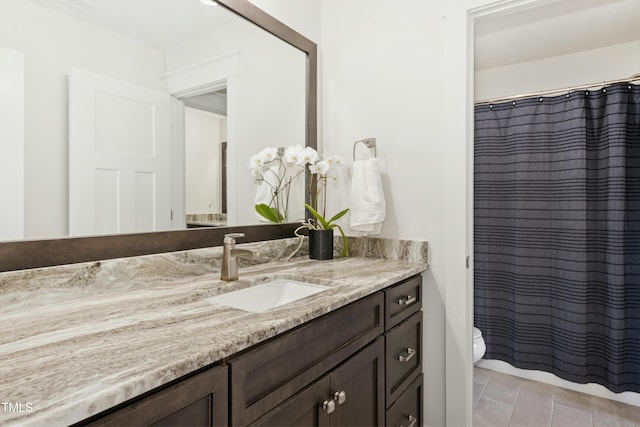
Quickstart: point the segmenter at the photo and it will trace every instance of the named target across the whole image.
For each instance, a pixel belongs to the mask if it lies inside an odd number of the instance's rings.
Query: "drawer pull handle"
[[[330,414],[334,412],[336,408],[336,404],[334,400],[325,400],[324,402],[323,400],[322,406],[323,410],[325,410],[327,414]]]
[[[398,356],[398,360],[401,362],[407,362],[411,359],[412,359],[415,354],[416,354],[416,350],[411,348],[407,348],[407,355],[400,355]]]
[[[416,302],[416,297],[414,296],[408,296],[404,299],[400,299],[396,302],[400,305],[408,305],[413,303]]]
[[[336,401],[338,405],[341,405],[346,402],[347,398],[346,392],[344,391],[336,391],[334,394],[334,401]]]
[[[417,422],[417,417],[411,416],[413,415],[408,415],[408,419],[410,422],[409,426],[407,427],[415,427],[415,426]],[[399,426],[402,427],[404,426]]]

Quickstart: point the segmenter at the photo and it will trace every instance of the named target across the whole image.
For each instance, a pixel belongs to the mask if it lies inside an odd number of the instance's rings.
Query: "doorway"
[[[226,162],[227,152],[227,110],[226,87],[211,92],[183,98],[184,108],[185,181],[185,219],[187,228],[227,226],[227,166]]]
[[[626,78],[638,72],[640,60],[640,33],[634,30],[634,24],[640,17],[640,5],[634,0],[594,1],[561,0],[555,2],[518,0],[476,10],[470,12],[472,45],[469,62],[475,66],[469,70],[475,74],[474,88],[476,101],[526,94]],[[566,382],[554,377],[516,369],[505,363],[496,361],[482,361],[481,367],[552,384],[586,393],[629,402],[603,389]],[[473,234],[473,193],[469,190],[467,199],[470,208],[467,213],[470,226],[469,233]],[[468,163],[468,188],[473,189],[473,160]],[[473,298],[469,304],[470,316],[473,320]],[[473,139],[469,138],[469,152],[473,153]],[[473,235],[469,235],[470,250],[473,250]],[[479,393],[474,393],[474,405],[478,403]]]

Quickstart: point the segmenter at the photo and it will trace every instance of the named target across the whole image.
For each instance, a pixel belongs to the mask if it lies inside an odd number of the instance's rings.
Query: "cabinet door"
[[[218,366],[179,382],[171,386],[125,406],[105,416],[100,416],[78,425],[105,426],[227,426],[228,379],[226,366]]]
[[[330,374],[332,395],[336,405],[335,411],[330,415],[331,426],[383,426],[385,421],[384,403],[385,399],[384,376],[384,339],[379,338],[335,370]]]
[[[351,427],[360,426],[372,427],[384,425],[384,340],[379,338],[331,372],[298,394],[277,407],[251,425],[260,426],[347,426]]]
[[[326,409],[323,409],[323,401],[329,403],[330,395],[330,386],[329,375],[327,375],[304,390],[283,404],[277,407],[266,415],[250,425],[252,426],[288,426],[323,427],[329,425],[329,415]]]
[[[383,333],[384,302],[382,293],[376,293],[323,316],[251,349],[229,360],[230,370],[231,407],[230,422],[235,426],[246,426],[263,416],[326,374]]]

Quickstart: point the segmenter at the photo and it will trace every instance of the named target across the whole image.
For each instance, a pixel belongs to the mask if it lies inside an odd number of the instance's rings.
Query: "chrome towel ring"
[[[371,149],[371,147],[374,151],[373,152],[373,158],[377,157],[377,155],[376,138],[366,138],[355,142],[353,148],[353,159],[355,162],[356,158],[356,147],[358,143],[360,143],[364,144],[367,148]]]

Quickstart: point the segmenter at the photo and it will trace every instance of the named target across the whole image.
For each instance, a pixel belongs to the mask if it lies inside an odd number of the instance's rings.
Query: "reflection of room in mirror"
[[[227,213],[230,225],[256,224],[252,203],[255,190],[246,169],[249,154],[266,146],[305,143],[306,54],[222,7],[209,7],[198,1],[172,0],[102,0],[82,1],[50,0],[1,0],[0,5],[0,47],[24,56],[24,92],[15,105],[24,102],[24,161],[16,161],[12,174],[24,177],[24,191],[15,194],[15,200],[24,199],[22,219],[15,217],[16,234],[0,236],[0,240],[58,238],[70,235],[70,202],[71,180],[69,134],[74,132],[70,112],[70,75],[72,69],[79,69],[106,81],[118,81],[121,86],[131,85],[157,92],[181,101],[196,94],[188,92],[202,83],[210,84],[228,81],[228,96],[233,100],[227,119],[229,148],[227,209],[216,206],[219,194],[189,213]],[[87,186],[114,199],[130,190],[122,187],[124,182],[138,182],[159,193],[147,193],[142,214],[119,212],[120,205],[108,206],[106,197],[95,205],[97,213],[78,217],[88,224],[73,235],[182,229],[186,227],[186,171],[176,170],[176,162],[182,162],[186,152],[171,151],[171,184],[159,184],[151,171],[143,168],[132,172],[137,179],[126,180],[114,168],[97,167]],[[116,108],[126,119],[101,121],[112,135],[126,135],[129,140],[135,132],[159,137],[161,129],[137,128],[130,132],[119,124],[134,121],[128,110]],[[171,133],[171,147],[176,147],[175,136],[180,119],[172,108],[170,119],[161,123],[163,133]],[[2,159],[17,158],[0,145]],[[137,197],[127,204],[138,210],[141,198]],[[170,205],[152,205],[157,200],[166,200],[170,193]],[[179,94],[174,87],[178,80],[184,83]],[[96,135],[91,139],[103,142],[104,136]],[[0,119],[0,126],[9,119],[6,115]],[[141,219],[145,220],[142,228],[136,228]],[[212,81],[199,80],[203,75]]]
[[[0,191],[3,206],[0,224],[0,240],[18,240],[24,238],[24,104],[24,56],[21,52],[0,47],[0,110],[2,114],[2,120],[0,120],[0,133],[1,137],[0,148]]]
[[[186,214],[186,222],[188,228],[212,227],[227,226],[227,217],[226,213],[206,213],[204,214]]]
[[[226,103],[226,89],[218,91],[183,99],[185,106],[185,210],[187,227],[227,226],[226,213],[226,193],[224,189],[226,182],[226,166],[225,162],[227,134]]]

